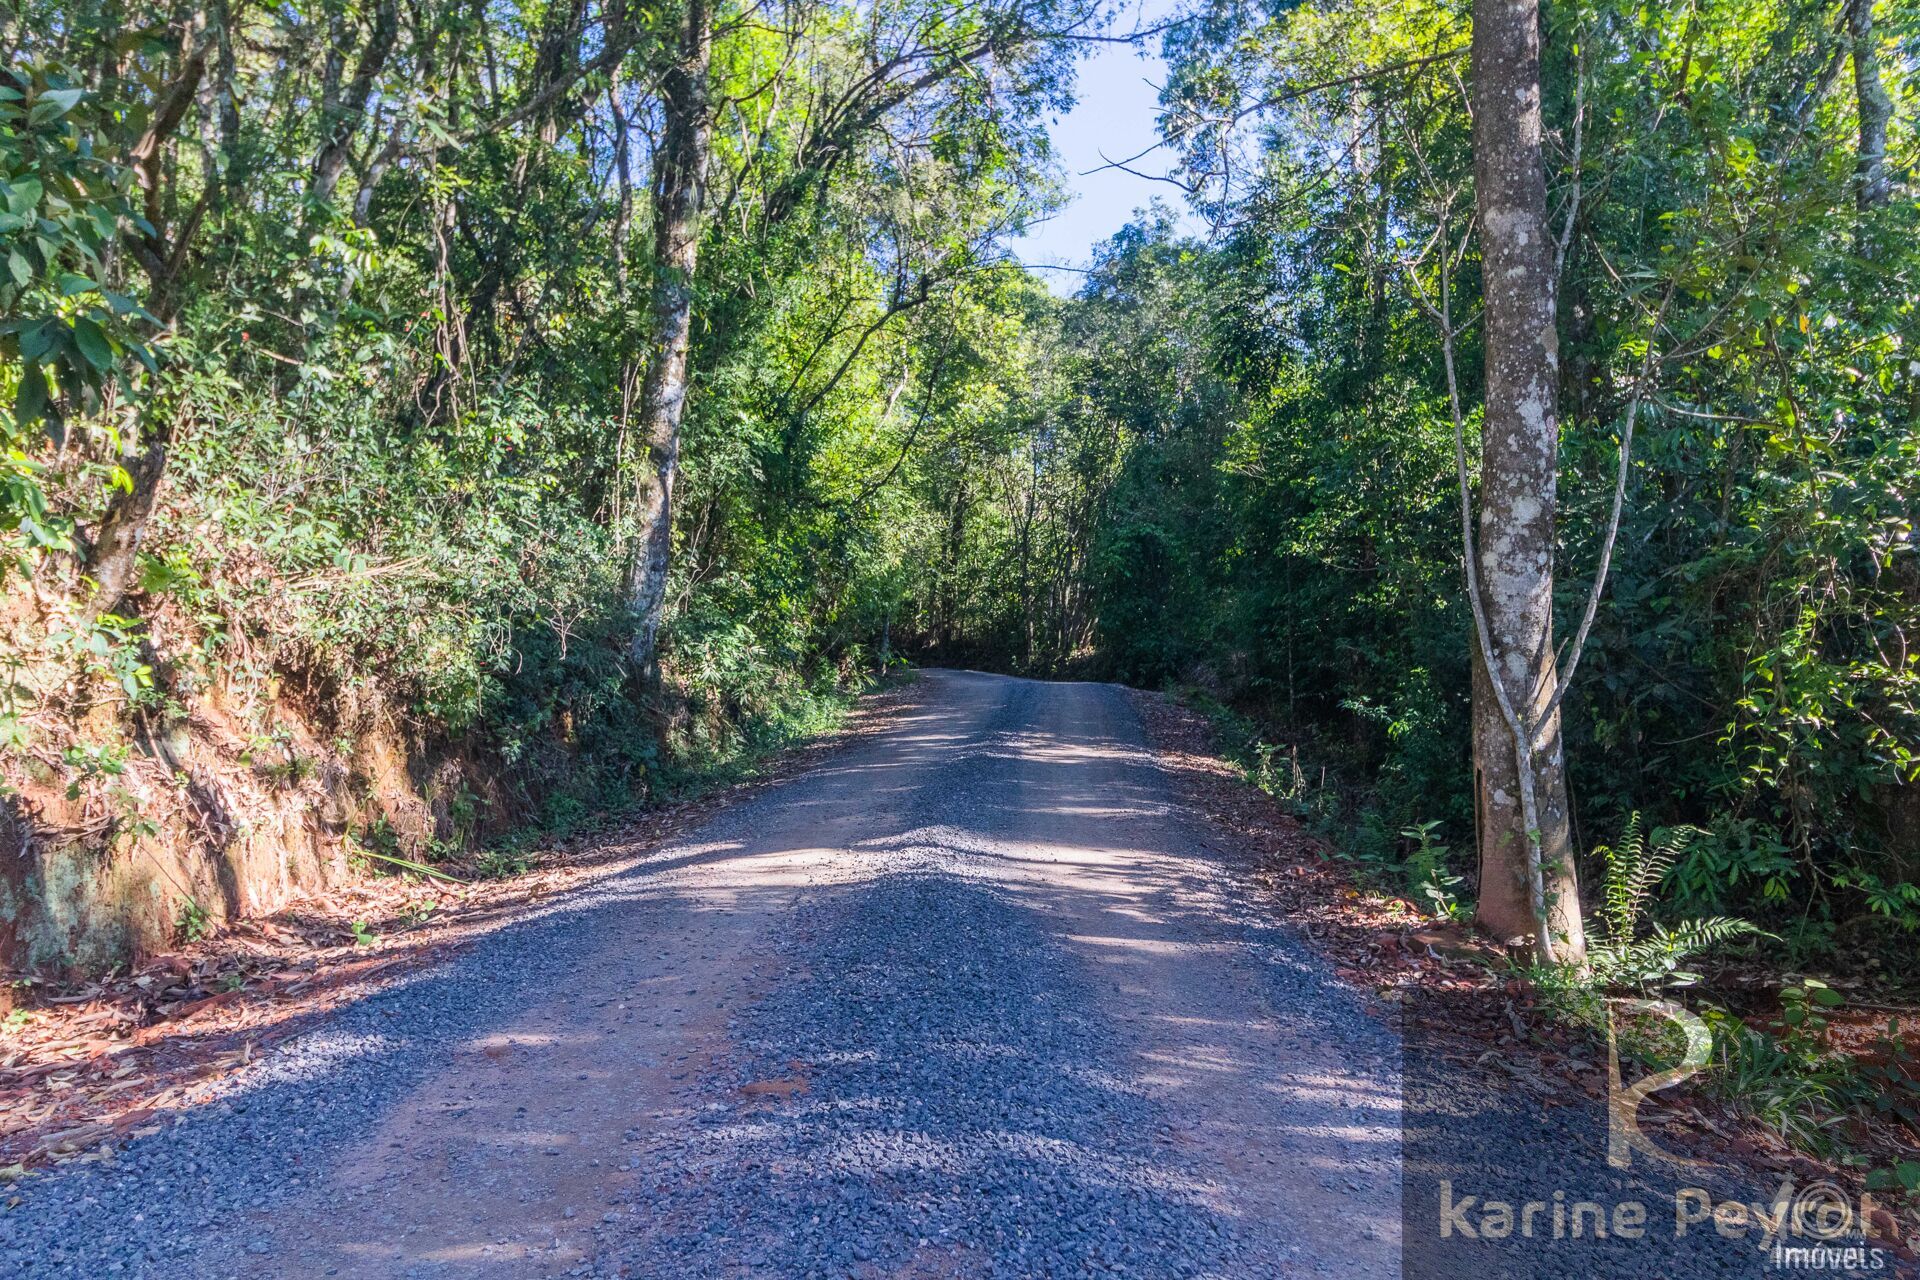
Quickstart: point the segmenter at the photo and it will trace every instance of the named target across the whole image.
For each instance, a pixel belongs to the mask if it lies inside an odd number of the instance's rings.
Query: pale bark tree
[[[709,78],[715,23],[713,0],[687,0],[672,61],[661,81],[662,131],[656,154],[653,205],[653,302],[636,436],[643,455],[634,482],[633,527],[626,573],[626,595],[630,616],[629,662],[638,672],[654,674],[672,559],[672,510],[682,422],[689,390],[688,350],[700,239],[708,218],[708,182],[716,117],[728,104],[715,100]],[[758,225],[764,233],[799,212],[904,106],[958,77],[981,77],[993,60],[1048,39],[1064,39],[1092,13],[1088,10],[1065,31],[1045,31],[1037,24],[1055,10],[1047,0],[1013,6],[1001,22],[954,32],[937,15],[923,15],[896,31],[887,29],[876,9],[870,48],[848,81],[813,99],[787,172],[761,197]],[[761,160],[752,155],[745,166],[718,172],[723,182],[713,209],[728,225],[746,173]],[[931,278],[922,278],[916,291],[899,291],[869,335],[895,316],[927,300]],[[747,144],[750,153],[769,142],[764,133]]]
[[[672,498],[678,465],[681,427],[688,391],[688,358],[694,286],[702,228],[713,122],[709,99],[713,23],[709,0],[687,0],[677,52],[662,85],[663,134],[656,165],[653,199],[653,296],[647,369],[642,388],[637,434],[644,453],[636,476],[634,542],[628,565],[626,591],[631,617],[630,659],[638,672],[653,671],[671,560]]]
[[[399,31],[397,4],[392,0],[383,0],[374,7],[370,30],[352,79],[344,85],[339,83],[341,59],[337,53],[329,58],[321,105],[323,142],[314,162],[309,187],[309,223],[318,222],[353,157],[353,143],[359,134],[378,80],[393,52]]]
[[[1858,202],[1862,210],[1886,204],[1891,195],[1891,180],[1886,167],[1887,137],[1893,106],[1879,70],[1872,0],[1853,0],[1847,10],[1858,117]]]
[[[634,201],[631,154],[631,123],[623,99],[617,67],[610,76],[607,92],[618,194],[614,222],[610,236],[613,258],[616,290],[624,296],[628,283],[628,241],[631,230]]]
[[[1555,241],[1549,230],[1543,162],[1539,0],[1475,0],[1471,56],[1474,90],[1475,189],[1482,253],[1485,341],[1485,392],[1477,546],[1469,563],[1470,589],[1477,594],[1473,718],[1480,867],[1479,920],[1500,938],[1530,937],[1545,960],[1576,961],[1585,949],[1559,724],[1553,628],[1553,562],[1558,448]]]

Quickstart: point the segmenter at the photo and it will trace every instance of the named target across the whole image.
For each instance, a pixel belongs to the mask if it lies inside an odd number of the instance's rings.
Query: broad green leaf
[[[76,346],[81,354],[95,370],[104,373],[112,369],[115,357],[110,341],[98,323],[87,317],[77,317],[73,323],[73,333]]]

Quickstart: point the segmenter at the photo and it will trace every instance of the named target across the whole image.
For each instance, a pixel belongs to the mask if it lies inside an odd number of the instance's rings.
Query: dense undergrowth
[[[1733,914],[1759,925],[1776,964],[1834,966],[1892,988],[1912,987],[1920,911],[1920,559],[1914,534],[1920,479],[1916,308],[1910,6],[1879,4],[1863,44],[1837,34],[1854,5],[1780,2],[1670,7],[1549,3],[1544,9],[1548,190],[1559,249],[1560,457],[1556,636],[1569,648],[1601,557],[1626,415],[1635,415],[1624,508],[1600,607],[1563,709],[1574,847],[1596,850],[1639,813],[1650,827],[1700,830],[1663,879],[1656,911],[1672,919]],[[1243,736],[1286,745],[1262,766],[1365,861],[1401,867],[1443,845],[1464,902],[1475,892],[1470,646],[1447,373],[1433,306],[1447,244],[1469,457],[1481,398],[1478,252],[1446,236],[1473,206],[1468,84],[1443,56],[1467,45],[1459,6],[1356,4],[1202,13],[1170,35],[1165,136],[1210,228],[1149,213],[1103,247],[1085,284],[1035,339],[1049,354],[1009,444],[1014,461],[944,482],[954,533],[937,570],[990,588],[950,600],[939,577],[921,590],[923,638],[938,651],[1015,668],[1197,687],[1250,719]],[[1861,151],[1882,108],[1895,124],[1883,156]]]
[[[824,721],[876,666],[938,519],[915,496],[920,476],[984,433],[1020,372],[1012,336],[1041,290],[998,259],[1003,230],[1050,197],[1039,109],[1066,92],[1069,46],[1039,33],[1090,19],[1070,3],[817,5],[660,11],[598,4],[171,6],[103,0],[0,12],[0,399],[8,405],[0,486],[0,963],[99,969],[232,917],[277,908],[360,866],[432,865],[524,829],[554,830],[676,794]],[[694,56],[710,91],[700,268],[681,282],[662,200],[672,80]],[[691,382],[673,439],[649,435],[661,324],[683,284],[692,294]],[[666,495],[674,534],[663,600],[637,592],[650,529],[639,510]]]
[[[517,828],[558,829],[670,794],[814,724],[894,650],[1015,670],[1189,686],[1211,700],[1254,778],[1329,832],[1361,871],[1444,916],[1467,911],[1474,885],[1471,678],[1446,351],[1428,309],[1443,279],[1458,293],[1457,369],[1470,451],[1480,402],[1479,250],[1457,221],[1474,200],[1465,8],[1451,3],[1199,6],[1167,29],[1163,140],[1207,234],[1151,210],[1103,246],[1074,298],[1052,299],[1004,246],[1053,196],[1044,115],[1069,95],[1074,41],[1099,15],[1066,0],[637,9],[614,3],[161,6],[94,0],[0,13],[0,396],[9,406],[0,494],[1,953],[15,962],[95,964],[305,893],[354,864],[461,857]],[[1547,155],[1559,303],[1558,632],[1573,632],[1601,557],[1628,414],[1636,435],[1605,598],[1563,710],[1576,848],[1598,851],[1629,825],[1691,834],[1659,876],[1645,930],[1728,916],[1772,973],[1822,967],[1874,991],[1911,992],[1920,922],[1919,369],[1912,6],[1883,0],[1711,0],[1691,6],[1545,5]],[[662,213],[691,59],[698,58],[708,155],[697,269],[681,280]],[[669,314],[693,316],[678,435],[643,434]],[[657,609],[635,591],[661,468],[671,475],[670,571]],[[1768,1039],[1801,1082],[1827,1069],[1783,1033]]]
[[[1680,1000],[1700,1021],[1704,1068],[1693,1086],[1788,1145],[1850,1170],[1886,1204],[1911,1208],[1920,1203],[1920,1162],[1912,1158],[1911,1135],[1920,1131],[1920,1052],[1916,1052],[1913,1015],[1875,1002],[1889,992],[1888,983],[1850,978],[1833,983],[1783,966],[1773,938],[1738,917],[1682,917],[1663,890],[1663,881],[1694,841],[1709,834],[1693,828],[1647,830],[1634,814],[1623,832],[1594,851],[1596,919],[1586,968],[1542,967],[1519,957],[1466,948],[1454,951],[1457,960],[1485,966],[1492,982],[1524,984],[1544,1013],[1585,1042],[1585,1051],[1603,1057],[1610,1043],[1644,1072],[1673,1068],[1685,1060],[1688,1046],[1670,1017],[1623,1014],[1623,1000]],[[1359,891],[1403,902],[1414,920],[1467,928],[1471,917],[1470,885],[1431,821],[1390,833],[1381,828],[1382,808],[1366,787],[1322,773],[1309,776],[1294,742],[1275,741],[1274,730],[1189,685],[1173,691],[1181,702],[1206,718],[1221,757],[1319,836],[1317,855],[1338,864]]]

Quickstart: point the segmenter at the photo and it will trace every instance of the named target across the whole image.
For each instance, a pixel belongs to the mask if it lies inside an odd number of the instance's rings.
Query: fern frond
[[[1645,912],[1649,900],[1678,854],[1692,838],[1693,828],[1681,827],[1666,833],[1667,839],[1658,838],[1643,842],[1641,855],[1630,870],[1627,892],[1629,896],[1630,931],[1636,928]]]
[[[1670,930],[1656,926],[1655,935],[1670,951],[1683,956],[1688,956],[1709,950],[1745,936],[1771,936],[1748,921],[1729,917],[1709,917],[1681,922]]]
[[[1600,915],[1608,943],[1626,946],[1637,936],[1649,903],[1672,864],[1703,832],[1700,828],[1685,825],[1659,831],[1650,841],[1643,831],[1639,812],[1630,815],[1617,846],[1602,846],[1599,851],[1608,865]]]
[[[1670,928],[1655,924],[1647,938],[1639,941],[1610,939],[1590,951],[1589,963],[1595,977],[1604,984],[1644,988],[1695,981],[1697,976],[1683,971],[1680,967],[1696,955],[1746,935],[1771,936],[1745,920],[1722,917],[1688,920]]]
[[[1607,867],[1600,915],[1609,943],[1624,945],[1632,941],[1637,924],[1638,908],[1633,889],[1633,872],[1644,856],[1644,844],[1640,827],[1640,814],[1631,813],[1617,846],[1603,846],[1600,850]]]

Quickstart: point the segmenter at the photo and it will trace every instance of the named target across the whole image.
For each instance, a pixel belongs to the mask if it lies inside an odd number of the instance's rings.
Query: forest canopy
[[[1920,927],[1920,709],[1916,709],[1920,377],[1913,7],[1902,0],[1542,4],[1535,36],[1476,27],[1466,2],[1201,3],[1142,35],[1092,0],[690,0],[656,9],[609,1],[26,2],[0,24],[0,395],[7,438],[0,484],[0,728],[7,825],[21,834],[8,902],[52,895],[56,863],[172,848],[154,888],[163,920],[215,879],[215,756],[353,812],[327,831],[399,830],[391,855],[427,859],[504,829],[663,795],[685,771],[785,730],[895,656],[1186,689],[1250,718],[1277,788],[1363,858],[1394,867],[1436,838],[1471,851],[1509,792],[1487,761],[1540,788],[1540,819],[1506,824],[1545,940],[1584,861],[1631,820],[1696,829],[1663,885],[1671,910],[1751,917],[1797,954],[1890,950]],[[1182,191],[1100,247],[1083,287],[1056,298],[1008,246],[1062,197],[1046,130],[1092,40],[1159,40],[1169,64],[1156,153]],[[1532,574],[1510,619],[1493,559],[1478,620],[1461,535],[1478,536]],[[15,905],[10,948],[57,957],[72,937]],[[1513,111],[1486,106],[1487,65],[1521,71],[1538,62]],[[425,806],[410,828],[378,779],[391,774]],[[1506,655],[1525,643],[1529,690],[1505,699]],[[1525,55],[1482,64],[1475,43],[1508,39]],[[381,734],[412,762],[380,773]]]

